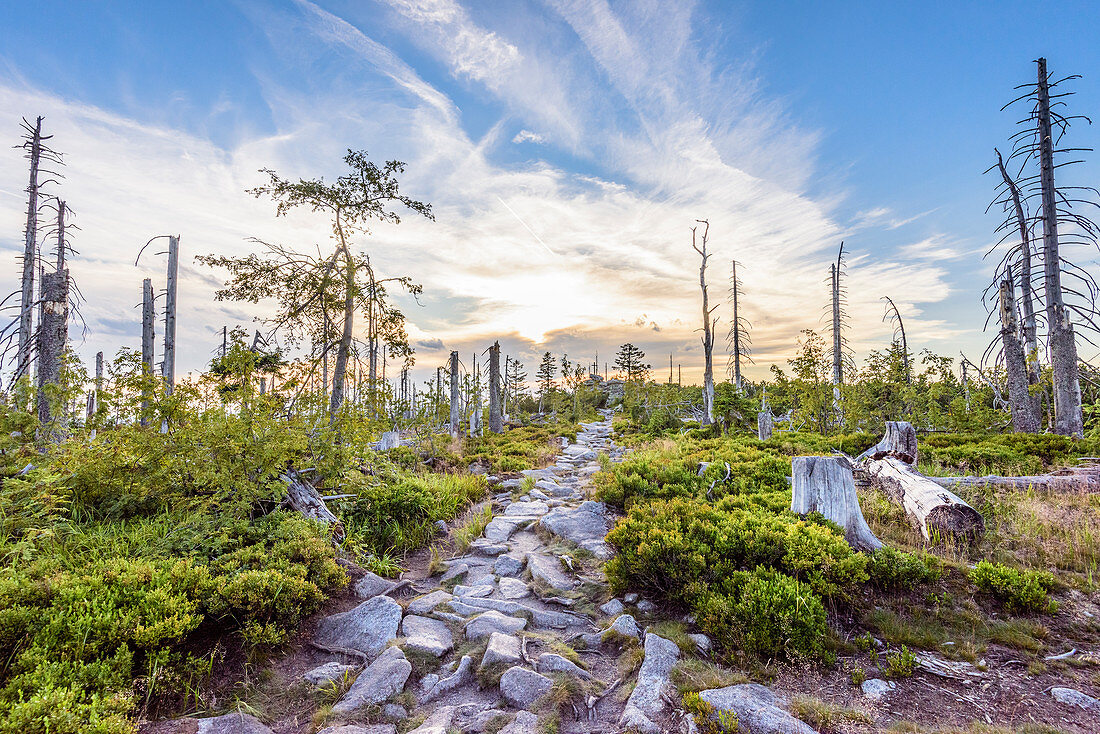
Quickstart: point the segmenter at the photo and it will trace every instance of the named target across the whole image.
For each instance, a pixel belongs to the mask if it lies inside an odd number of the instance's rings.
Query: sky
[[[153,235],[181,234],[177,371],[201,370],[220,346],[222,326],[245,326],[272,312],[272,306],[215,301],[224,274],[195,263],[198,254],[247,255],[258,238],[306,251],[333,248],[326,220],[304,211],[276,219],[273,204],[247,195],[268,167],[289,178],[337,177],[348,148],[404,162],[403,193],[432,203],[435,220],[403,216],[400,225],[380,224],[355,242],[383,276],[410,276],[424,287],[419,301],[402,297],[420,378],[458,349],[466,366],[496,339],[533,374],[543,350],[603,364],[626,341],[643,348],[657,375],[666,375],[670,354],[688,382],[702,376],[699,258],[692,248],[692,226],[708,220],[710,302],[719,304],[715,364],[724,366],[730,260],[739,261],[742,314],[751,324],[754,378],[793,355],[803,329],[827,330],[828,269],[842,240],[847,254],[848,341],[857,359],[892,340],[881,297],[891,296],[904,317],[911,349],[977,358],[989,339],[980,292],[991,276],[999,212],[986,212],[996,181],[986,173],[997,145],[1004,150],[1020,114],[999,109],[1036,75],[1033,60],[1043,54],[1057,77],[1078,73],[1070,109],[1089,116],[1100,111],[1100,6],[1087,2],[1041,3],[687,2],[580,0],[247,0],[36,2],[0,1],[0,136],[17,145],[21,119],[41,115],[52,146],[65,154],[65,180],[53,189],[74,211],[72,272],[84,301],[70,335],[83,359],[140,344],[141,279],[163,288],[164,255],[136,253]],[[0,147],[0,293],[17,289],[28,169],[19,149]],[[1100,129],[1078,124],[1068,138],[1077,147],[1096,147]],[[1096,182],[1096,157],[1065,173],[1075,183]],[[1076,257],[1092,268],[1094,251]]]

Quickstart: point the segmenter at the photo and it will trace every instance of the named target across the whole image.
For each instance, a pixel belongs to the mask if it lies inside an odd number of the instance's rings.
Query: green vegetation
[[[993,564],[987,561],[980,561],[969,574],[970,580],[982,591],[991,594],[1004,603],[1007,609],[1025,612],[1037,612],[1042,611],[1053,613],[1057,608],[1057,602],[1048,597],[1048,592],[1054,584],[1054,577],[1048,572],[1020,570],[999,564]]]

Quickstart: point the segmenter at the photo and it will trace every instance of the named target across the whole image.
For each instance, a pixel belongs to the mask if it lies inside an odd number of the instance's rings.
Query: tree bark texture
[[[877,460],[888,456],[899,459],[910,466],[916,466],[918,459],[918,448],[915,430],[911,423],[903,421],[887,421],[885,435],[877,444],[861,454],[858,459],[866,459]]]
[[[860,508],[852,470],[846,459],[839,457],[806,456],[794,458],[792,462],[792,498],[791,511],[801,515],[816,512],[844,528],[845,538],[854,549],[868,551],[877,549],[883,546],[868,526]]]
[[[43,318],[38,330],[38,370],[37,374],[38,392],[38,412],[40,424],[47,440],[56,441],[63,433],[63,408],[58,391],[61,385],[61,371],[62,359],[67,342],[68,296],[68,271],[63,269],[59,271],[45,274],[42,281]]]
[[[148,414],[151,397],[151,385],[154,373],[154,337],[155,309],[152,283],[151,279],[145,278],[143,282],[142,337],[142,373],[143,391],[141,425],[148,425]]]
[[[450,433],[454,436],[459,436],[462,419],[460,400],[459,369],[459,356],[457,351],[451,351],[449,365],[450,375]]]
[[[282,504],[307,518],[319,521],[332,527],[333,537],[337,542],[342,541],[346,533],[343,524],[327,507],[324,500],[316,488],[302,479],[296,470],[289,469],[279,477],[287,486],[287,492]]]
[[[42,137],[41,133],[42,117],[38,117],[32,134],[30,156],[30,174],[27,192],[28,201],[25,231],[25,244],[22,263],[23,267],[21,287],[20,317],[15,378],[28,374],[32,355],[34,283],[37,254],[37,220],[39,187],[38,178],[42,149]]]
[[[999,305],[1001,325],[1001,335],[1005,362],[1013,425],[1015,432],[1034,433],[1039,431],[1039,417],[1037,401],[1029,392],[1029,383],[1027,371],[1027,363],[1023,347],[1019,340],[1016,319],[1016,308],[1014,291],[1012,281],[1007,277],[1000,282],[999,295]]]
[[[501,404],[500,344],[496,341],[490,349],[489,382],[489,430],[494,433],[503,433],[502,409]]]
[[[972,541],[979,539],[984,533],[984,521],[981,515],[958,496],[914,470],[902,460],[892,457],[866,461],[862,467],[873,484],[884,491],[889,497],[903,507],[909,520],[922,534],[926,540],[932,540],[937,536],[947,535]]]

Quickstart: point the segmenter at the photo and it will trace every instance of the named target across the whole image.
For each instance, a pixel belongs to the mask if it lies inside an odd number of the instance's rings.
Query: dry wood
[[[339,541],[344,538],[345,532],[342,523],[327,507],[324,500],[316,488],[302,479],[298,471],[289,468],[279,477],[287,486],[287,493],[280,506],[287,507],[310,519],[316,520],[332,526],[334,539]]]
[[[142,368],[143,372],[142,393],[141,426],[148,425],[148,414],[151,398],[151,384],[154,371],[154,331],[155,311],[152,281],[147,277],[143,282],[142,335]]]
[[[1040,421],[1037,401],[1029,392],[1029,380],[1027,372],[1027,363],[1023,346],[1018,339],[1014,285],[1010,277],[1006,277],[1000,282],[999,295],[999,313],[1002,326],[1001,335],[1007,378],[1013,427],[1016,432],[1036,433],[1039,429]]]
[[[50,388],[60,388],[62,358],[67,343],[68,295],[68,269],[63,269],[57,272],[45,273],[42,282],[42,321],[37,332],[38,360],[37,382],[38,386],[38,414],[43,437],[51,441],[58,441],[63,434],[64,411],[56,392],[51,394]]]
[[[1006,476],[990,475],[984,476],[926,477],[931,481],[944,488],[951,489],[959,487],[968,488],[979,488],[986,487],[1025,491],[1030,489],[1048,492],[1090,493],[1100,491],[1100,477],[1095,473],[1073,471],[1062,474],[1031,475],[1025,476]]]
[[[164,348],[162,363],[162,375],[165,385],[165,394],[171,394],[174,386],[174,377],[176,329],[177,294],[179,243],[179,236],[168,236],[169,242],[166,287]]]
[[[700,239],[701,246],[696,244],[696,236],[697,228],[692,227],[692,246],[701,258],[699,278],[702,295],[702,310],[704,335],[702,339],[705,362],[704,368],[703,403],[702,426],[708,426],[714,423],[713,411],[714,397],[713,358],[713,346],[714,340],[713,329],[717,319],[712,319],[711,315],[718,306],[709,307],[708,290],[706,280],[706,272],[707,262],[710,256],[707,250],[708,246],[709,224],[708,220],[696,220],[705,226]]]
[[[459,366],[459,356],[457,350],[450,353],[449,367],[450,373],[450,411],[449,422],[450,432],[452,436],[458,436],[460,432],[461,418],[461,413],[458,370]]]
[[[32,348],[33,322],[34,281],[37,256],[37,221],[39,188],[38,177],[43,147],[41,130],[43,117],[38,116],[34,127],[30,129],[30,135],[28,156],[30,161],[30,176],[27,190],[28,202],[25,232],[25,245],[22,263],[23,270],[21,288],[21,297],[16,368],[14,379],[27,374],[30,366]]]
[[[877,460],[888,456],[902,460],[904,463],[915,466],[918,459],[918,448],[915,430],[909,422],[901,421],[887,421],[885,435],[877,444],[856,457],[860,460],[865,459]]]
[[[868,526],[860,508],[851,466],[844,457],[807,456],[794,458],[792,462],[792,498],[791,511],[803,515],[813,512],[817,512],[841,526],[850,545],[858,550],[873,550],[883,546]]]
[[[903,506],[912,524],[919,529],[925,539],[930,540],[934,534],[944,534],[976,541],[984,532],[984,521],[981,514],[956,495],[925,476],[915,471],[905,461],[888,456],[881,459],[874,459],[864,462],[862,467],[874,485],[886,492],[893,500]]]
[[[489,430],[494,433],[503,433],[503,428],[501,402],[500,344],[496,341],[490,349],[489,384]]]

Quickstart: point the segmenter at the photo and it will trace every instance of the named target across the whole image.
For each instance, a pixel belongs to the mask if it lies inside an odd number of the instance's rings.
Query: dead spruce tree
[[[1016,321],[1016,299],[1010,273],[1006,275],[999,288],[999,302],[1003,355],[1006,370],[1011,411],[1014,430],[1018,432],[1034,433],[1039,431],[1039,416],[1037,400],[1029,392],[1029,383],[1027,373],[1027,362]]]
[[[70,309],[70,280],[65,258],[71,249],[67,235],[72,225],[66,220],[69,210],[65,200],[55,199],[56,217],[53,230],[46,233],[56,235],[56,256],[53,272],[42,272],[40,303],[41,317],[37,332],[37,398],[40,436],[45,440],[55,442],[63,437],[67,427],[62,382],[63,361],[68,342],[68,325]]]
[[[494,342],[489,351],[490,358],[489,363],[489,430],[494,433],[503,433],[501,396],[501,382],[500,349],[499,342]]]
[[[332,308],[337,312],[338,333],[329,404],[330,420],[334,420],[345,396],[348,367],[353,355],[353,336],[356,311],[373,303],[378,282],[366,257],[353,254],[351,241],[356,234],[371,234],[368,225],[372,220],[400,224],[399,213],[387,207],[396,203],[429,219],[434,219],[430,205],[400,193],[397,175],[405,172],[402,161],[389,160],[380,167],[369,160],[365,151],[348,151],[343,160],[350,170],[330,184],[321,178],[292,181],[281,177],[270,169],[263,169],[269,183],[249,190],[255,197],[268,196],[276,202],[276,216],[283,216],[299,206],[330,216],[335,249],[327,256],[305,256],[286,248],[263,243],[275,257],[265,260],[253,255],[242,258],[203,256],[199,262],[229,269],[232,278],[217,294],[218,299],[247,300],[254,302],[263,297],[277,297],[281,309],[270,321],[276,328],[294,323],[302,330],[315,334]],[[415,297],[422,288],[405,277],[396,279]],[[321,353],[327,354],[327,342]]]
[[[1081,208],[1096,206],[1096,189],[1055,183],[1055,172],[1080,161],[1074,157],[1055,163],[1055,158],[1074,156],[1089,149],[1064,147],[1059,143],[1074,120],[1090,121],[1084,116],[1061,113],[1071,92],[1059,91],[1059,85],[1080,77],[1072,76],[1052,82],[1043,57],[1037,61],[1037,82],[1016,87],[1024,92],[1002,109],[1024,102],[1029,108],[1012,140],[1013,152],[998,170],[1004,167],[1002,196],[993,203],[1002,202],[1019,233],[1020,245],[1009,250],[995,280],[996,301],[999,312],[1000,284],[1005,274],[1026,269],[1030,280],[1031,232],[1042,229],[1041,276],[1047,343],[1052,375],[1054,412],[1053,431],[1064,435],[1083,436],[1083,422],[1074,317],[1082,330],[1099,334],[1097,300],[1100,290],[1091,274],[1066,258],[1066,248],[1081,245],[1095,247],[1100,230]],[[1023,341],[1028,344],[1026,302]]]
[[[729,351],[729,356],[727,362],[727,372],[735,387],[740,390],[742,386],[741,361],[743,359],[750,363],[753,361],[750,355],[751,338],[749,332],[751,325],[740,312],[739,305],[740,297],[743,293],[742,283],[737,273],[737,260],[731,260],[731,269],[730,286],[728,290],[728,299],[732,315],[731,325],[727,335],[727,347]],[[671,382],[671,358],[670,354],[670,384]]]
[[[451,351],[449,357],[449,427],[451,435],[456,437],[460,434],[462,413],[460,401],[459,372],[459,352]]]
[[[712,319],[711,315],[719,306],[710,307],[706,279],[706,269],[708,260],[711,255],[708,251],[709,220],[695,220],[704,226],[702,233],[697,233],[698,227],[692,227],[692,247],[701,257],[699,276],[702,299],[702,303],[704,363],[703,406],[701,426],[711,426],[714,422],[713,408],[714,402],[713,354],[714,338],[714,329],[717,319]]]

